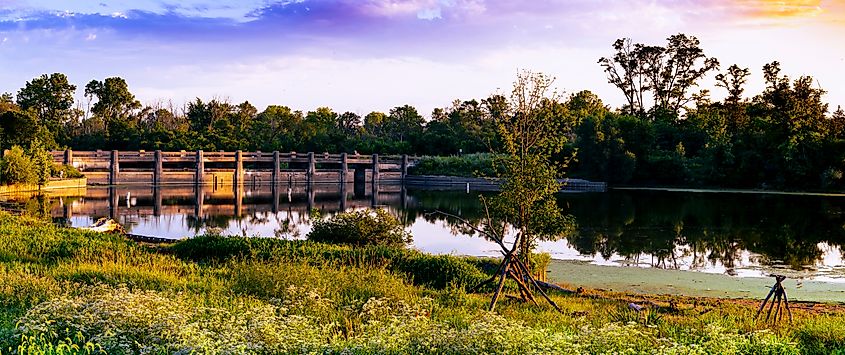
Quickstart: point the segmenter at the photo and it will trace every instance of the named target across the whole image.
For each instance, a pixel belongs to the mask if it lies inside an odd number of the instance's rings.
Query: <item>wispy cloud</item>
[[[796,0],[782,1],[760,0],[736,0],[736,6],[742,12],[748,16],[754,17],[778,19],[779,18],[798,18],[813,17],[817,16],[823,12],[822,0]]]
[[[242,0],[225,2],[206,0],[0,0],[0,64],[14,65],[21,70],[0,73],[0,82],[23,82],[46,71],[65,71],[86,78],[121,75],[134,80],[149,93],[177,87],[169,82],[184,82],[178,91],[211,90],[223,94],[249,90],[255,98],[275,85],[260,78],[283,82],[301,72],[345,88],[366,85],[366,78],[399,74],[386,66],[400,67],[416,80],[433,76],[458,88],[474,87],[483,94],[489,93],[492,77],[505,85],[518,67],[548,71],[565,78],[570,89],[588,88],[612,92],[595,60],[610,53],[613,40],[628,36],[641,43],[662,44],[669,35],[681,32],[698,36],[707,52],[723,60],[755,68],[763,66],[755,60],[779,60],[810,75],[830,67],[826,77],[832,82],[845,82],[837,66],[843,54],[837,32],[827,26],[845,26],[845,0],[527,0]],[[254,79],[221,77],[220,72],[231,69],[232,63],[247,63]],[[324,90],[319,84],[297,84],[289,89],[319,96]],[[804,53],[815,51],[827,64],[812,63],[801,69]],[[260,63],[290,63],[290,69],[262,68]],[[283,58],[311,58],[319,61],[287,61]],[[345,63],[359,63],[345,70],[334,70]],[[199,67],[202,73],[191,73],[180,68]],[[168,72],[173,79],[162,80],[158,72]],[[436,76],[435,70],[447,72],[448,76]],[[368,96],[357,100],[380,100]]]

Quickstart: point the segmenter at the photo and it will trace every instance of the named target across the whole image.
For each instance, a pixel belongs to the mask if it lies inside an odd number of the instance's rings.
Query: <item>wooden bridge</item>
[[[377,184],[383,180],[387,182],[400,182],[404,180],[409,167],[416,163],[417,158],[410,158],[406,155],[390,156],[347,154],[280,152],[205,152],[201,150],[195,152],[129,151],[78,151],[67,150],[51,152],[55,162],[73,166],[85,174],[90,184],[107,184],[111,185],[140,183],[158,185],[169,184],[228,185],[293,183],[294,181],[317,182],[359,183],[370,182]]]

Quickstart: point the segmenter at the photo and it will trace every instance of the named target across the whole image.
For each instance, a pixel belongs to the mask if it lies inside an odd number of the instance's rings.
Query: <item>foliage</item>
[[[458,156],[439,157],[431,156],[422,157],[409,171],[410,174],[419,175],[463,176],[466,177],[490,177],[495,175],[492,162],[492,155],[489,153],[478,153]]]
[[[838,312],[821,318],[804,309],[796,309],[793,327],[779,327],[753,323],[753,304],[716,300],[696,299],[697,306],[667,312],[658,307],[639,314],[627,309],[624,303],[611,298],[551,295],[572,317],[555,316],[546,309],[519,303],[504,302],[497,314],[480,310],[485,298],[452,287],[453,267],[492,263],[479,259],[426,255],[412,250],[374,246],[357,248],[300,241],[254,238],[201,237],[180,242],[171,247],[149,248],[112,236],[60,228],[39,220],[0,214],[0,352],[24,354],[176,353],[401,353],[446,354],[517,353],[533,354],[560,353],[758,354],[833,353],[842,349],[841,334],[845,319]],[[427,273],[445,276],[437,283],[408,283],[408,279]],[[398,268],[416,269],[416,275],[406,277]],[[205,258],[211,255],[221,257],[215,261]]]
[[[309,240],[324,243],[346,244],[356,246],[372,245],[403,246],[411,242],[411,235],[404,230],[404,226],[392,215],[384,209],[375,209],[340,213],[327,218],[315,221],[311,231],[307,236]]]
[[[35,171],[33,162],[20,146],[15,146],[8,150],[0,162],[0,178],[2,182],[7,184],[28,183],[32,183],[36,181]]]
[[[78,116],[77,110],[73,110],[75,85],[70,84],[67,77],[61,73],[54,73],[49,75],[45,74],[26,83],[25,87],[19,90],[17,94],[17,103],[22,111],[32,110],[39,120],[38,124],[42,126],[51,134],[44,142],[54,142],[58,140],[64,140],[68,139],[67,132],[63,128]],[[53,148],[48,144],[48,148]]]
[[[614,44],[615,55],[611,58],[602,57],[599,61],[608,76],[608,81],[622,91],[628,103],[626,111],[631,114],[643,116],[648,112],[671,112],[676,114],[694,98],[689,95],[689,90],[710,71],[718,68],[719,64],[717,59],[705,56],[697,37],[678,34],[668,37],[666,47],[645,45],[639,43],[633,44],[630,38],[619,39]],[[644,95],[648,92],[652,93],[654,106],[647,111]]]
[[[570,163],[569,176],[621,185],[654,185],[805,190],[835,190],[845,188],[845,112],[823,101],[825,93],[811,76],[789,78],[781,73],[781,65],[775,61],[762,67],[765,90],[749,93],[746,86],[754,74],[751,69],[733,65],[718,73],[718,60],[708,56],[697,37],[678,33],[657,46],[622,38],[613,44],[611,55],[598,61],[610,80],[620,91],[627,104],[618,108],[605,107],[600,98],[586,90],[566,97],[547,97],[542,108],[551,121],[565,124],[546,128],[562,140],[560,152],[549,155],[553,164]],[[0,150],[18,145],[29,151],[34,140],[40,141],[45,149],[106,150],[245,150],[451,156],[493,152],[500,155],[506,145],[498,131],[520,109],[517,103],[498,93],[484,98],[456,100],[427,114],[401,103],[385,112],[337,112],[327,107],[303,110],[273,104],[261,110],[248,102],[235,103],[220,99],[190,101],[185,107],[169,102],[140,105],[125,79],[114,77],[88,82],[83,91],[91,102],[87,112],[73,107],[86,106],[73,101],[76,88],[64,74],[56,73],[35,77],[18,90],[16,97],[6,93],[0,97]],[[497,172],[477,167],[478,162],[434,158],[423,162],[417,171],[469,176]],[[715,73],[715,87],[725,92],[725,99],[712,101],[707,91],[695,89]],[[576,161],[568,160],[577,151]]]
[[[560,152],[567,138],[566,132],[572,128],[571,122],[561,120],[554,113],[558,108],[554,98],[547,97],[554,79],[541,74],[523,72],[517,77],[511,96],[511,110],[499,124],[498,131],[503,143],[503,154],[495,156],[494,163],[503,182],[500,194],[491,200],[492,213],[498,221],[504,221],[518,231],[515,244],[517,255],[525,265],[530,265],[530,257],[538,240],[555,240],[561,237],[571,222],[571,217],[565,216],[557,205],[554,195],[559,192],[561,186],[557,179],[562,176],[558,166],[551,157]]]
[[[226,260],[243,258],[291,263],[308,263],[318,259],[321,265],[329,265],[339,267],[366,267],[384,268],[405,276],[415,284],[439,288],[451,285],[462,288],[471,288],[486,277],[479,269],[490,269],[489,265],[495,261],[488,259],[462,258],[444,255],[438,256],[428,255],[415,250],[377,245],[361,247],[352,247],[345,245],[315,243],[310,241],[294,241],[265,238],[244,238],[213,236],[202,236],[185,240],[173,245],[171,249],[179,258],[201,262],[219,263]]]
[[[45,186],[50,179],[53,167],[53,157],[44,147],[40,142],[40,141],[35,140],[32,145],[29,152],[31,161],[34,178],[33,179],[36,184],[40,186]]]
[[[55,178],[61,178],[72,179],[85,177],[78,169],[71,165],[57,164],[53,164],[51,171],[51,176]]]

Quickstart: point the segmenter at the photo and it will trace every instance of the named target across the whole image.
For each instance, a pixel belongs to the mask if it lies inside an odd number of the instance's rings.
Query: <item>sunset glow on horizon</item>
[[[170,100],[179,103],[196,98],[224,97],[236,101],[249,100],[260,107],[276,103],[306,110],[321,106],[366,113],[408,103],[419,107],[421,112],[448,105],[454,99],[482,98],[509,84],[519,68],[541,71],[558,77],[557,86],[568,93],[591,89],[612,106],[622,105],[622,98],[607,81],[596,60],[612,53],[611,45],[616,38],[629,37],[640,43],[663,44],[668,36],[681,32],[698,37],[706,54],[719,58],[723,69],[734,63],[752,70],[748,93],[755,93],[762,89],[761,65],[778,59],[789,77],[811,75],[828,91],[827,100],[832,106],[845,105],[845,47],[840,36],[845,27],[845,1],[822,0],[683,0],[536,1],[521,3],[504,0],[316,0],[280,1],[244,0],[220,4],[203,0],[171,3],[154,0],[132,1],[89,1],[23,0],[0,2],[0,61],[8,70],[2,72],[2,91],[14,93],[28,80],[43,73],[65,72],[78,87],[91,79],[121,75],[143,102]],[[712,76],[701,88],[712,90],[714,98],[724,94],[712,85]]]

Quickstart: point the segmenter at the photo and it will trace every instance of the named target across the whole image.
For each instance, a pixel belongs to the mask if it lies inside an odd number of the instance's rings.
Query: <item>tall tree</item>
[[[85,95],[91,99],[97,99],[90,111],[103,122],[105,137],[116,144],[125,144],[134,142],[132,135],[137,129],[137,123],[136,110],[141,109],[141,104],[129,90],[128,85],[124,79],[119,77],[111,77],[101,81],[93,80],[86,85]]]
[[[530,267],[533,253],[538,240],[558,240],[572,224],[571,216],[564,215],[558,206],[555,194],[559,192],[561,185],[557,180],[561,175],[561,167],[554,163],[551,157],[561,150],[566,139],[565,133],[572,129],[545,109],[558,99],[552,89],[553,79],[545,75],[526,71],[518,75],[511,93],[508,112],[498,126],[498,131],[504,145],[502,154],[495,155],[494,160],[503,181],[500,194],[490,199],[481,198],[488,212],[484,227],[478,231],[500,245],[504,258],[496,274],[485,283],[493,282],[498,277],[498,284],[490,304],[490,310],[494,309],[506,279],[511,279],[519,286],[520,296],[523,300],[536,302],[532,294],[532,287],[540,291],[553,306],[559,310],[552,300],[539,288]],[[505,243],[506,229],[513,229],[516,233],[511,247]]]
[[[294,111],[286,106],[271,105],[256,116],[251,129],[251,136],[253,140],[252,146],[265,151],[281,150],[279,151],[291,151],[299,149],[298,142],[296,138],[297,132],[304,118],[301,111]]]
[[[728,91],[728,96],[726,99],[726,103],[737,106],[742,99],[742,95],[744,91],[744,86],[747,81],[747,77],[750,76],[750,72],[748,68],[741,68],[735,64],[729,67],[726,73],[721,73],[716,76],[717,81],[716,85],[725,89]]]
[[[85,92],[86,96],[92,97],[96,97],[97,101],[92,107],[92,113],[103,117],[107,120],[124,119],[131,115],[133,111],[141,107],[140,102],[136,100],[134,95],[128,90],[128,85],[124,79],[119,77],[110,77],[103,81],[93,80],[86,85]]]
[[[424,119],[413,106],[407,105],[396,107],[390,110],[389,114],[385,123],[387,130],[387,134],[394,140],[400,142],[406,142],[419,136],[422,132],[425,121]]]
[[[313,111],[308,112],[303,122],[302,129],[300,134],[303,139],[303,146],[306,150],[311,151],[325,152],[337,150],[336,144],[339,143],[333,139],[332,134],[336,126],[338,118],[338,114],[328,107],[321,107]]]
[[[654,97],[656,107],[671,112],[677,113],[687,104],[694,98],[689,92],[691,88],[697,86],[699,80],[712,70],[718,69],[719,63],[716,58],[706,56],[700,46],[700,42],[696,37],[683,34],[679,34],[668,37],[667,47],[643,47],[647,58],[644,70],[648,78],[649,84]]]
[[[669,113],[676,114],[694,98],[689,91],[709,72],[719,67],[718,59],[706,56],[700,46],[700,42],[696,37],[679,34],[668,37],[666,47],[633,44],[630,38],[619,39],[612,45],[616,52],[612,58],[603,57],[599,59],[599,64],[605,69],[609,82],[621,90],[628,103],[624,111],[628,113],[642,116],[646,114],[644,94],[651,91],[653,98],[652,111],[659,110]]]
[[[648,80],[643,69],[642,44],[633,44],[631,38],[623,38],[615,41],[613,47],[616,52],[611,58],[603,57],[599,59],[599,63],[604,69],[608,77],[608,82],[621,90],[626,99],[627,105],[623,110],[627,113],[637,115],[641,115],[645,113],[644,95],[650,88],[648,85]]]
[[[52,135],[57,135],[56,140],[66,142],[67,138],[65,126],[77,117],[77,112],[73,109],[74,101],[73,96],[76,90],[76,86],[69,83],[68,79],[63,73],[54,73],[49,75],[45,74],[29,81],[17,93],[17,104],[24,110],[33,110],[38,118],[39,124],[44,126]],[[52,148],[53,138],[43,142],[48,148]]]

